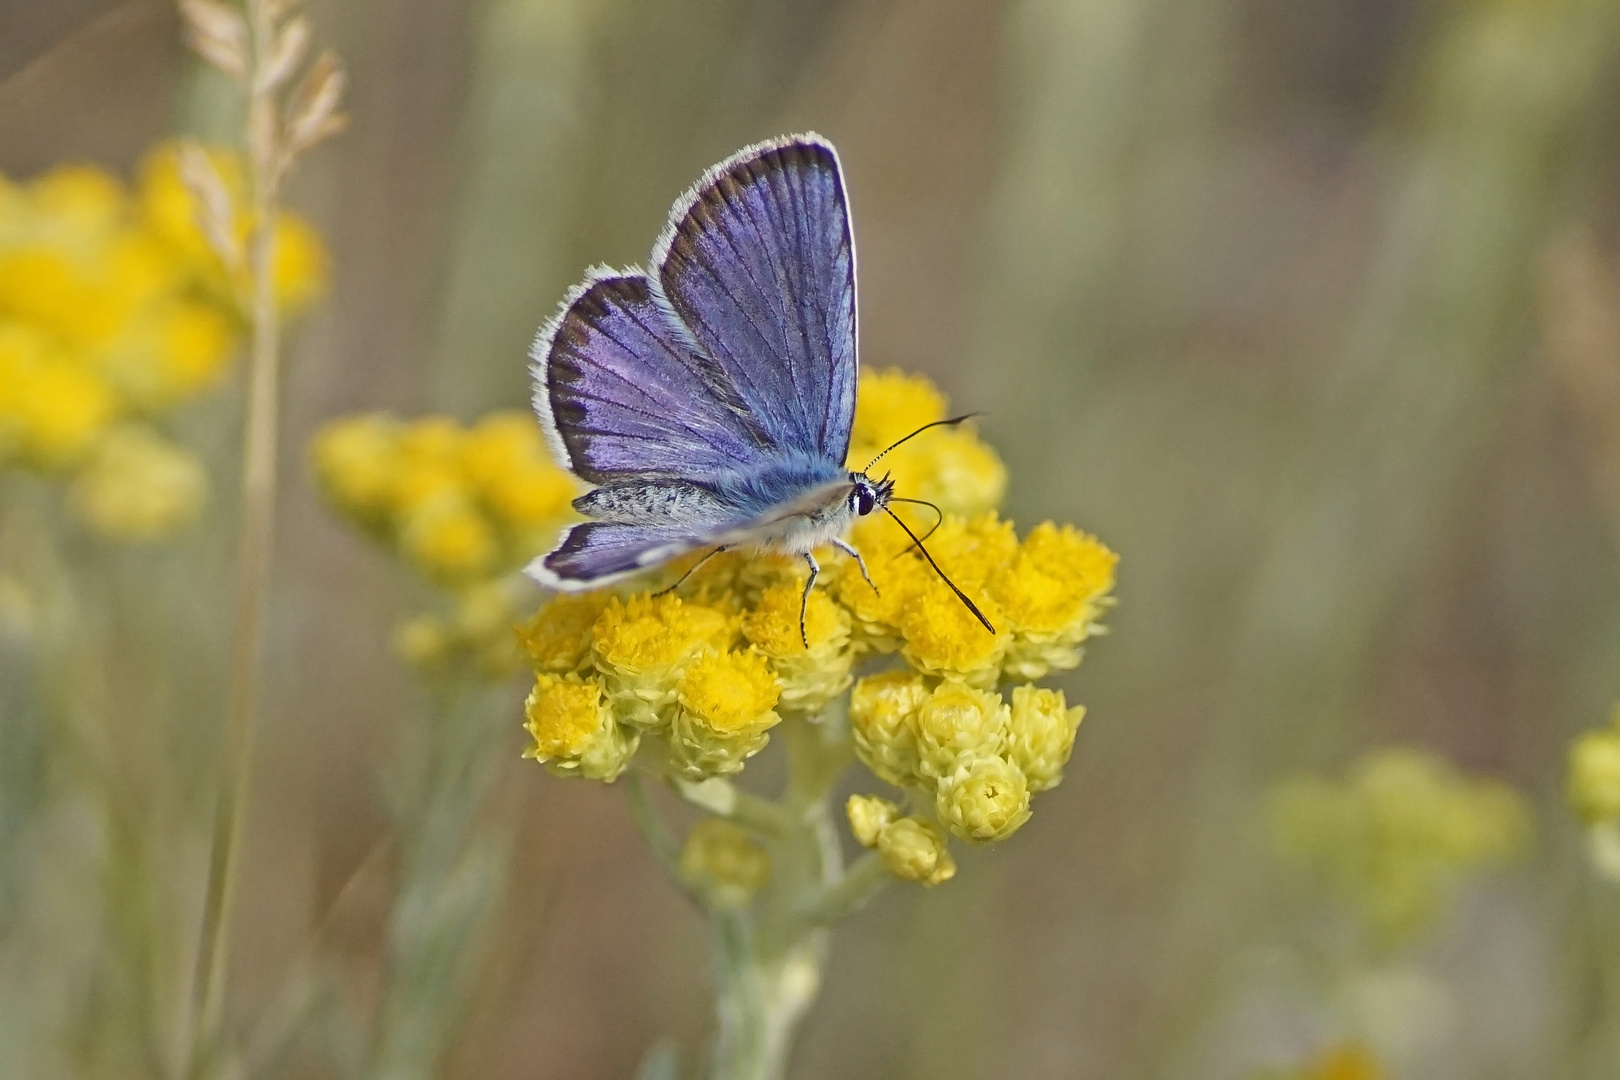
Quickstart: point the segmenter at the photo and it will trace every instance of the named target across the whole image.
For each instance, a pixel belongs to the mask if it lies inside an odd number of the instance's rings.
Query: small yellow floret
[[[1062,778],[1062,771],[1071,754],[1077,730],[1085,714],[1084,706],[1067,707],[1063,691],[1025,685],[1014,688],[1012,695],[1009,734],[1009,758],[1026,776],[1032,793],[1056,787]]]
[[[670,743],[673,761],[692,780],[733,773],[741,769],[745,761],[766,746],[768,730],[781,720],[775,709],[781,690],[765,659],[756,652],[707,651],[695,659],[682,674],[677,693],[679,708],[671,726]]]
[[[1002,754],[1007,745],[1009,710],[997,693],[978,690],[960,682],[947,680],[939,685],[917,711],[914,724],[917,735],[921,775],[931,778],[947,777],[981,758],[992,758]]]
[[[692,663],[680,682],[679,699],[683,709],[709,730],[719,735],[729,735],[776,723],[772,712],[779,698],[779,687],[764,658],[755,652],[707,652]]]
[[[517,629],[519,643],[529,656],[537,672],[561,674],[582,669],[588,661],[592,644],[591,630],[609,599],[602,593],[559,594],[543,607],[525,624]]]
[[[934,825],[908,816],[894,822],[883,829],[877,841],[877,848],[885,866],[891,874],[903,880],[918,882],[926,886],[938,885],[954,876],[956,867],[945,838]]]
[[[525,754],[558,773],[605,781],[613,780],[627,767],[636,750],[639,734],[618,725],[603,698],[603,689],[598,682],[582,680],[577,675],[557,676],[540,674],[525,706],[526,726],[535,743]]]
[[[151,542],[168,536],[194,521],[206,497],[208,485],[206,470],[196,456],[167,442],[143,425],[126,425],[107,434],[86,468],[75,478],[68,502],[77,516],[106,538],[128,542]]]
[[[707,819],[694,826],[688,835],[680,856],[681,874],[691,886],[707,895],[716,906],[733,909],[745,907],[769,880],[771,867],[769,855],[765,848],[735,824],[719,819]]]
[[[1003,840],[1019,828],[1030,816],[1030,794],[1026,778],[1016,766],[1000,757],[980,757],[941,781],[937,790],[937,815],[954,834],[967,841],[981,843]]]
[[[876,776],[897,786],[905,786],[918,780],[919,755],[915,724],[916,714],[930,695],[927,684],[921,676],[909,670],[899,669],[860,679],[852,691],[849,709],[852,732],[858,756]]]
[[[755,607],[742,618],[743,635],[769,660],[782,685],[781,708],[805,714],[817,714],[850,685],[854,656],[848,614],[821,589],[812,590],[805,606],[805,633],[811,645],[807,651],[799,628],[803,584],[792,580],[764,588]]]
[[[869,369],[862,372],[858,383],[855,413],[852,430],[852,448],[860,447],[859,457],[852,449],[850,468],[862,469],[872,455],[924,425],[944,418],[947,401],[944,394],[928,378],[892,369]]]
[[[895,803],[878,797],[855,794],[850,796],[846,803],[846,814],[853,836],[863,847],[872,848],[877,844],[880,834],[900,816],[900,809]]]

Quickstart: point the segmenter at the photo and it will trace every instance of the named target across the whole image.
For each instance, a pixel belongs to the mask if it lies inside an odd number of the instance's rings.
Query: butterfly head
[[[848,508],[858,516],[863,517],[888,506],[893,497],[894,483],[888,474],[875,482],[864,473],[850,473],[852,488],[848,497]]]

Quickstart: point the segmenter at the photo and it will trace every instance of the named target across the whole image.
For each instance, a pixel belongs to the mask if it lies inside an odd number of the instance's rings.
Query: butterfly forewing
[[[856,343],[855,255],[841,170],[834,148],[819,137],[807,134],[748,149],[712,170],[676,209],[669,228],[654,249],[652,268],[676,315],[735,388],[744,403],[780,448],[815,453],[843,464],[852,423],[857,372]]]
[[[682,476],[732,467],[737,461],[759,453],[768,438],[742,402],[726,373],[700,351],[653,296],[657,287],[642,274],[596,274],[571,295],[559,317],[543,330],[535,345],[535,406],[555,450],[583,480],[602,484],[623,476]]]

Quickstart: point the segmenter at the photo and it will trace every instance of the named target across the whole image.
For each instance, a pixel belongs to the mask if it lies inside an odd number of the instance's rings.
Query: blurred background
[[[1389,1076],[1430,1078],[1620,1077],[1620,891],[1597,880],[1564,793],[1569,745],[1620,697],[1620,199],[1620,4],[1594,0],[310,0],[310,18],[348,65],[350,129],[301,163],[285,202],[314,225],[330,256],[326,293],[291,335],[267,679],[233,943],[231,1014],[263,1016],[316,928],[362,987],[384,954],[389,872],[362,873],[389,833],[390,754],[430,697],[390,644],[426,587],[325,509],[309,480],[308,441],[332,417],[368,409],[459,418],[526,405],[528,340],[588,264],[642,261],[674,197],[707,166],[752,140],[813,128],[837,143],[847,175],[860,254],[862,364],[925,373],[968,409],[1009,466],[1008,517],[1076,522],[1122,555],[1112,630],[1060,684],[1089,710],[1067,779],[1015,841],[966,856],[949,886],[892,888],[841,929],[792,1076],[1124,1078],[1387,1075],[1330,1048],[1368,1044]],[[698,1047],[710,1025],[703,924],[658,873],[614,788],[559,780],[522,761],[516,678],[490,814],[510,838],[509,878],[442,1076],[626,1078],[657,1039]],[[99,554],[86,536],[68,537],[113,765],[142,807],[132,839],[205,834],[225,663],[240,379],[233,377],[173,421],[207,465],[215,493],[197,525],[165,546]],[[1344,951],[1316,940],[1343,912],[1293,884],[1268,844],[1268,793],[1302,771],[1337,777],[1366,751],[1393,744],[1421,747],[1523,794],[1535,836],[1513,868],[1467,878],[1423,932],[1345,975]],[[73,783],[27,715],[16,663],[0,726],[7,910],[8,1076],[145,1074],[89,1050],[90,1017],[177,978],[153,938],[123,975],[68,985],[131,932],[95,898],[120,873],[99,825],[49,805]],[[152,146],[177,131],[230,139],[229,97],[183,48],[176,12],[165,0],[0,1],[0,171],[18,184],[62,162],[87,162],[128,179]],[[189,943],[205,849],[197,838],[146,854],[176,887],[142,899]],[[23,1047],[46,1019],[80,1033],[71,1068]],[[39,481],[11,478],[0,514],[45,501]],[[316,1051],[285,1059],[285,1075],[336,1076]]]

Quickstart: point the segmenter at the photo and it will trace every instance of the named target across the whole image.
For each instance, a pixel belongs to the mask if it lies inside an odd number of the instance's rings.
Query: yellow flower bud
[[[781,720],[775,709],[781,690],[764,657],[754,652],[709,651],[696,658],[681,676],[678,692],[679,705],[670,734],[671,757],[689,778],[696,779],[739,772],[747,758],[764,747],[768,739],[767,731]]]
[[[982,758],[999,756],[1007,746],[1009,710],[996,693],[977,690],[960,682],[948,681],[939,685],[918,710],[914,724],[917,736],[920,775],[929,778],[948,777],[961,767]]]
[[[856,794],[850,796],[846,804],[846,814],[854,837],[863,847],[870,848],[876,846],[880,833],[899,817],[899,807],[891,801],[876,797]]]
[[[919,759],[914,717],[930,694],[923,677],[902,668],[862,679],[854,686],[849,707],[851,726],[857,753],[863,763],[879,778],[901,787],[917,782]]]
[[[69,495],[69,505],[78,517],[106,538],[126,542],[151,542],[170,535],[194,521],[207,495],[208,479],[201,462],[190,452],[174,446],[144,426],[130,424],[113,430],[102,442],[86,468],[76,477]]]
[[[937,814],[954,835],[971,842],[980,843],[1004,840],[1030,818],[1030,794],[1026,779],[1016,766],[1000,757],[977,758],[951,776],[942,779],[937,790]]]
[[[956,867],[945,838],[934,825],[913,817],[907,817],[894,822],[883,829],[877,840],[877,848],[885,866],[893,875],[903,880],[919,882],[926,886],[938,885],[954,876]]]
[[[1569,801],[1577,813],[1589,823],[1620,819],[1620,732],[1610,730],[1589,731],[1577,739],[1571,750],[1568,785]]]
[[[768,851],[739,827],[725,820],[710,818],[698,823],[688,835],[680,856],[681,875],[693,888],[705,893],[716,906],[733,909],[745,907],[769,880],[771,867]]]
[[[1026,685],[1013,688],[1009,734],[1010,760],[1024,773],[1032,792],[1044,791],[1056,786],[1062,780],[1062,771],[1071,754],[1077,730],[1085,714],[1084,706],[1067,707],[1063,691]]]
[[[577,675],[556,676],[541,673],[525,704],[526,729],[535,743],[523,756],[535,759],[558,775],[574,775],[609,782],[624,772],[636,750],[640,733],[617,724],[605,701],[600,682],[583,680]]]

